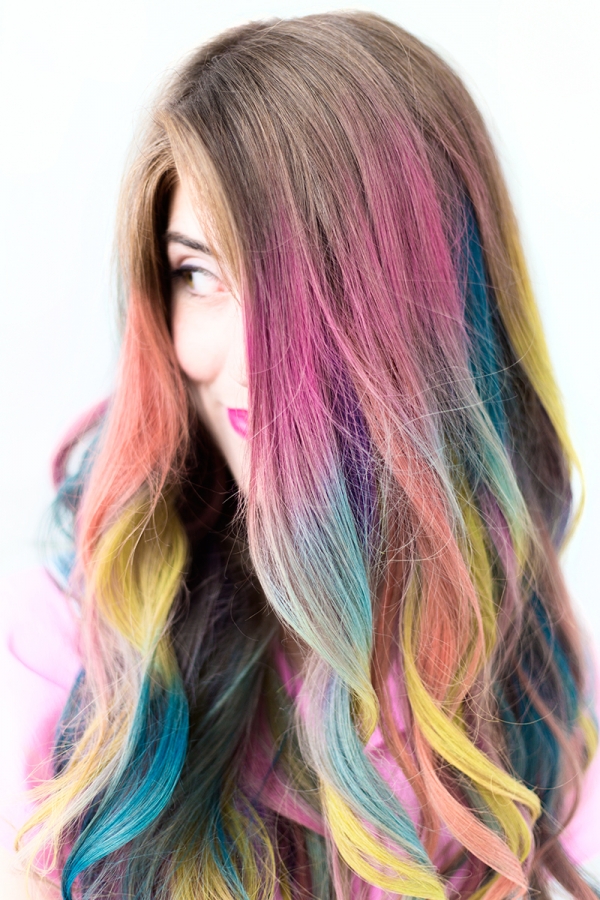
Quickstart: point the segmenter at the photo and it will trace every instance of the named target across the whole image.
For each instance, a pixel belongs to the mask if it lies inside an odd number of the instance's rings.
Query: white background
[[[11,0],[0,12],[0,261],[2,277],[0,340],[1,459],[0,472],[0,574],[35,563],[40,557],[44,513],[51,498],[49,462],[54,447],[73,418],[109,392],[118,342],[111,251],[116,197],[124,163],[139,114],[150,104],[163,75],[190,49],[221,29],[248,18],[299,15],[333,8],[329,2],[215,2],[206,0],[51,0]],[[600,644],[597,562],[600,530],[599,327],[597,264],[600,243],[598,158],[600,73],[599,4],[594,0],[382,0],[361,5],[390,17],[438,49],[462,74],[490,124],[520,219],[529,262],[573,436],[587,475],[587,508],[579,530],[565,557],[566,571],[579,611]]]

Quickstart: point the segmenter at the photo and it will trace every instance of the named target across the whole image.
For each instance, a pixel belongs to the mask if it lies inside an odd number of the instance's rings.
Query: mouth
[[[247,437],[248,425],[248,411],[244,409],[236,409],[228,408],[227,410],[230,423],[235,431],[241,436],[245,438]]]

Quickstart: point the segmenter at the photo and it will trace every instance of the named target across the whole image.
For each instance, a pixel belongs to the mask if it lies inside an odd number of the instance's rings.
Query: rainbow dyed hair
[[[577,805],[580,780],[597,746],[580,635],[559,566],[558,556],[574,525],[571,480],[576,465],[506,190],[484,123],[459,78],[433,51],[395,25],[373,14],[345,12],[244,25],[220,36],[190,56],[158,102],[123,192],[121,245],[128,304],[118,384],[107,410],[98,415],[92,453],[80,478],[57,477],[74,525],[75,557],[70,586],[81,598],[85,667],[65,711],[55,753],[56,770],[28,827],[30,855],[47,845],[62,873],[62,896],[239,900],[282,898],[341,898],[376,885],[388,896],[498,900],[547,893],[553,878],[576,898],[596,896],[562,849],[558,838]],[[209,237],[243,299],[249,383],[250,485],[240,498],[222,457],[194,412],[170,339],[168,275],[163,241],[170,191],[184,177],[209,215]],[[377,725],[419,800],[417,822],[387,787],[363,748]],[[283,690],[272,655],[285,627],[308,649],[301,694],[294,704]],[[437,849],[443,824],[463,849],[450,860]],[[459,888],[448,880],[464,864]]]

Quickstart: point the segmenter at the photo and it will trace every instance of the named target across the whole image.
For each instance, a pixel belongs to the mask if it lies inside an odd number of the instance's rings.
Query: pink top
[[[43,568],[17,573],[0,583],[0,684],[3,731],[0,753],[0,844],[12,849],[15,832],[31,813],[31,806],[22,795],[38,781],[51,776],[51,751],[55,728],[81,664],[78,646],[78,624],[76,609]],[[600,830],[597,825],[600,806],[600,751],[586,774],[582,801],[574,819],[562,838],[562,844],[577,864],[587,862],[600,852]],[[383,744],[381,732],[377,729],[365,747],[379,771],[410,814],[418,809],[417,800],[409,784]],[[279,664],[288,691],[294,696],[298,686],[286,670],[285,659],[280,653]],[[445,830],[441,836],[441,844],[450,848],[454,840]],[[600,707],[600,689],[595,696]],[[304,820],[310,825],[310,810]],[[379,895],[374,891],[371,900]]]

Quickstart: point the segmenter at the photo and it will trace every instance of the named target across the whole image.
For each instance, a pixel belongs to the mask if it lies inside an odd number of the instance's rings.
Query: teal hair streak
[[[535,788],[545,810],[550,813],[552,809],[553,788],[557,782],[560,752],[553,735],[526,695],[517,677],[513,674],[509,679],[507,687],[513,698],[510,704],[506,700],[505,691],[501,693],[498,699],[499,716],[505,728],[509,755],[512,768],[518,778],[530,787]]]
[[[144,679],[128,741],[128,745],[118,772],[106,793],[100,798],[97,806],[88,812],[88,818],[67,859],[62,874],[62,900],[71,900],[73,886],[76,878],[109,855],[117,851],[143,831],[157,818],[168,803],[179,778],[185,757],[188,738],[188,706],[182,683],[178,680],[167,689],[158,685],[149,672]]]
[[[74,472],[67,474],[58,486],[54,500],[51,507],[52,523],[54,527],[54,536],[61,540],[62,545],[49,562],[49,566],[60,585],[67,585],[72,572],[75,561],[75,551],[73,534],[74,528],[74,519],[82,498],[83,492],[97,454],[100,433],[96,433],[82,455],[78,467]]]
[[[563,688],[563,710],[557,710],[557,714],[566,725],[571,733],[576,725],[579,711],[579,699],[577,689],[570,664],[555,630],[551,625],[547,612],[537,592],[533,592],[531,602],[533,610],[558,671],[560,682]],[[548,689],[549,685],[546,679],[541,679],[538,688],[541,697],[550,704],[555,694]],[[525,662],[526,669],[528,666],[528,661],[526,657]]]
[[[231,787],[232,765],[236,758],[236,749],[242,744],[263,689],[262,661],[274,636],[272,625],[260,626],[258,618],[248,618],[249,612],[241,597],[235,605],[232,589],[219,587],[217,601],[209,594],[201,594],[194,602],[209,608],[209,618],[206,629],[192,618],[181,625],[185,630],[194,629],[198,661],[186,678],[190,699],[190,727],[186,760],[172,795],[160,813],[127,849],[127,863],[124,881],[124,896],[137,900],[147,900],[154,895],[161,878],[160,867],[165,860],[174,859],[180,862],[188,855],[199,861],[202,854],[213,859],[225,882],[240,900],[249,900],[236,859],[236,849],[225,825],[222,811]],[[243,788],[235,792],[235,802],[254,807],[255,799],[245,798]]]
[[[510,384],[510,374],[506,367],[499,336],[502,326],[490,295],[481,238],[472,202],[466,197],[463,209],[464,220],[461,258],[458,269],[463,273],[464,314],[468,343],[468,362],[477,400],[467,412],[457,432],[451,431],[449,439],[454,452],[459,454],[473,492],[476,496],[482,482],[488,485],[509,525],[513,540],[520,542],[524,535],[524,524],[529,517],[508,453],[510,439],[506,405]]]
[[[352,713],[353,701],[364,698],[366,684],[371,689],[368,671],[372,636],[372,608],[367,574],[352,507],[344,482],[339,472],[331,473],[326,504],[319,505],[317,516],[304,510],[296,513],[296,530],[294,549],[301,559],[306,583],[299,585],[297,601],[292,604],[285,598],[285,610],[298,610],[290,622],[303,638],[323,659],[307,684],[310,710],[308,727],[312,733],[308,738],[313,762],[321,778],[338,792],[359,818],[367,821],[406,850],[414,862],[431,868],[431,863],[409,815],[368,759]],[[306,609],[319,611],[316,626],[312,617],[301,615]],[[281,605],[281,589],[272,597],[274,605]]]
[[[503,400],[503,386],[501,379],[503,368],[502,357],[496,335],[490,301],[480,234],[471,200],[465,203],[467,276],[465,312],[465,322],[471,337],[470,367],[479,394],[500,441],[504,444],[506,439],[507,423]]]
[[[332,672],[329,678],[324,700],[324,746],[329,748],[328,757],[322,761],[329,781],[352,808],[381,832],[402,846],[417,864],[430,867],[431,862],[417,834],[414,823],[399,800],[391,792],[389,786],[369,762],[352,721],[350,695],[346,685],[336,673]]]
[[[337,469],[332,473],[331,468],[322,480],[330,482],[319,491],[318,500],[293,510],[289,525],[293,529],[291,547],[287,542],[280,545],[276,563],[278,583],[271,583],[269,593],[274,607],[294,630],[333,668],[337,668],[344,681],[359,695],[371,690],[368,668],[372,643],[372,612],[370,587],[363,554],[347,492]],[[297,583],[291,584],[286,575],[290,570],[299,573]]]
[[[506,446],[508,428],[503,399],[506,391],[505,372],[490,300],[480,235],[472,203],[468,199],[465,205],[466,237],[465,247],[467,278],[465,297],[465,319],[470,338],[469,363],[476,387],[499,440]],[[500,717],[506,729],[507,743],[511,764],[517,777],[537,791],[545,809],[550,812],[560,770],[560,748],[552,732],[532,703],[516,674],[511,673],[505,685],[496,685],[496,693]],[[534,592],[531,598],[531,604],[537,625],[550,650],[559,674],[564,708],[562,714],[570,731],[574,725],[578,707],[577,691],[569,664],[560,645],[550,627],[547,614],[538,595]],[[536,672],[541,664],[530,648],[525,648],[521,659],[525,672],[533,680],[542,699],[548,692]]]
[[[500,716],[506,728],[511,763],[515,771],[522,780],[538,792],[545,811],[551,814],[560,772],[561,748],[540,712],[536,710],[516,674],[511,674],[504,689],[497,692]],[[560,642],[550,625],[547,613],[538,595],[534,592],[531,598],[531,605],[540,633],[537,639],[543,639],[547,645],[556,667],[557,676],[553,677],[542,670],[543,662],[535,657],[534,636],[526,634],[527,647],[522,656],[523,669],[533,682],[541,698],[553,708],[553,712],[571,734],[575,726],[578,713],[578,694],[572,671]]]

